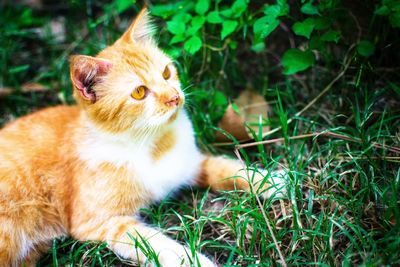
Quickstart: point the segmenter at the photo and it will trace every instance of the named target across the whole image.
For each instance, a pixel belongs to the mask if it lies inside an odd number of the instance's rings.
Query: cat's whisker
[[[194,84],[191,84],[187,85],[188,86],[182,88],[181,90],[184,92],[186,92],[186,90],[194,86]],[[186,94],[185,95],[186,97]]]

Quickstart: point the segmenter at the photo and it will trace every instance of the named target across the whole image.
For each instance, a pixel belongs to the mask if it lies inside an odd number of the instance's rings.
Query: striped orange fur
[[[225,179],[237,174],[242,167],[236,161],[204,155],[196,148],[192,126],[184,110],[184,95],[181,89],[177,71],[172,62],[157,46],[151,35],[152,28],[147,11],[143,10],[122,37],[95,57],[78,55],[71,57],[70,73],[77,105],[53,107],[28,115],[6,125],[0,132],[0,266],[32,266],[53,238],[69,235],[78,240],[93,240],[107,242],[110,248],[123,257],[143,262],[147,259],[134,245],[128,234],[144,237],[158,254],[159,260],[164,266],[179,266],[182,261],[189,267],[191,258],[198,258],[202,266],[215,266],[213,261],[199,253],[192,255],[186,247],[162,234],[159,230],[147,226],[134,216],[141,207],[164,197],[171,191],[186,185],[211,186],[215,189],[248,189],[248,184],[243,178]],[[130,94],[140,86],[146,86],[146,93],[143,99],[133,99]],[[257,173],[256,181],[263,179],[263,175]]]

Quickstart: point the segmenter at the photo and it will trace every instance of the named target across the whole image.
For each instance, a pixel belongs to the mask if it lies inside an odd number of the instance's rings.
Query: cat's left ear
[[[149,12],[147,8],[143,8],[131,24],[127,31],[124,33],[120,39],[126,42],[131,43],[139,42],[148,40],[152,40],[153,34],[155,30],[155,27],[149,14]]]
[[[112,63],[107,60],[99,58],[88,56],[80,55],[70,56],[70,75],[73,86],[75,90],[73,94],[91,103],[95,103],[98,97],[94,88],[97,84],[102,82],[104,77],[108,73],[112,66]]]

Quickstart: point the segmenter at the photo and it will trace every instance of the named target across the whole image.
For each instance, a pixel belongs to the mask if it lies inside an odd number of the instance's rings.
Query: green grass
[[[400,152],[395,150],[400,146],[400,98],[398,69],[385,67],[379,57],[370,61],[360,58],[350,49],[351,63],[345,74],[314,104],[300,115],[295,115],[316,97],[338,74],[344,62],[335,62],[332,67],[320,65],[299,76],[278,77],[276,82],[262,83],[256,89],[270,101],[273,112],[268,121],[272,129],[281,129],[263,140],[283,137],[283,141],[240,149],[241,155],[247,164],[259,163],[269,170],[281,168],[287,173],[287,197],[277,201],[263,200],[260,205],[254,193],[232,191],[228,192],[213,192],[194,188],[184,190],[140,212],[147,223],[161,229],[168,235],[180,242],[188,244],[191,250],[201,251],[224,266],[260,266],[283,265],[277,249],[281,250],[287,265],[356,266],[400,265]],[[90,5],[90,1],[80,3],[71,1],[52,12],[48,10],[35,11],[30,16],[28,7],[10,5],[0,11],[0,69],[1,73],[0,86],[16,89],[13,93],[0,98],[0,125],[42,107],[72,102],[68,69],[68,56],[75,53],[94,54],[116,39],[134,11],[122,14],[108,13],[101,9],[101,5]],[[234,155],[234,146],[215,146],[213,138],[216,125],[228,101],[218,91],[235,96],[247,83],[238,77],[238,85],[231,81],[232,76],[214,76],[204,73],[198,81],[196,64],[205,59],[184,55],[179,61],[183,85],[188,87],[189,108],[201,149],[214,153]],[[37,266],[127,266],[133,264],[118,257],[101,244],[91,242],[81,243],[66,237],[56,241]],[[57,16],[64,17],[65,40],[59,42],[49,33],[48,24]],[[51,89],[45,92],[23,92],[19,89],[27,82],[41,83]],[[293,136],[324,131],[334,132],[348,138],[336,138],[325,135],[294,140]],[[248,60],[237,55],[235,63]],[[161,37],[161,46],[167,47],[167,42]],[[144,245],[150,257],[154,253]],[[273,228],[273,234],[268,229],[268,224]],[[266,68],[265,73],[276,71]],[[220,61],[226,55],[220,54]],[[256,142],[260,139],[256,133]],[[266,212],[265,218],[261,210]]]

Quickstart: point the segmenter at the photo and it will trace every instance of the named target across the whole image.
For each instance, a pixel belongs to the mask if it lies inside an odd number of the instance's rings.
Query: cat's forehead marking
[[[130,69],[130,72],[134,73],[144,82],[155,76],[159,73],[161,74],[165,68],[171,61],[163,52],[155,50],[153,51],[148,51],[145,49],[127,49],[122,52],[120,60],[121,64],[125,66],[124,68]]]

